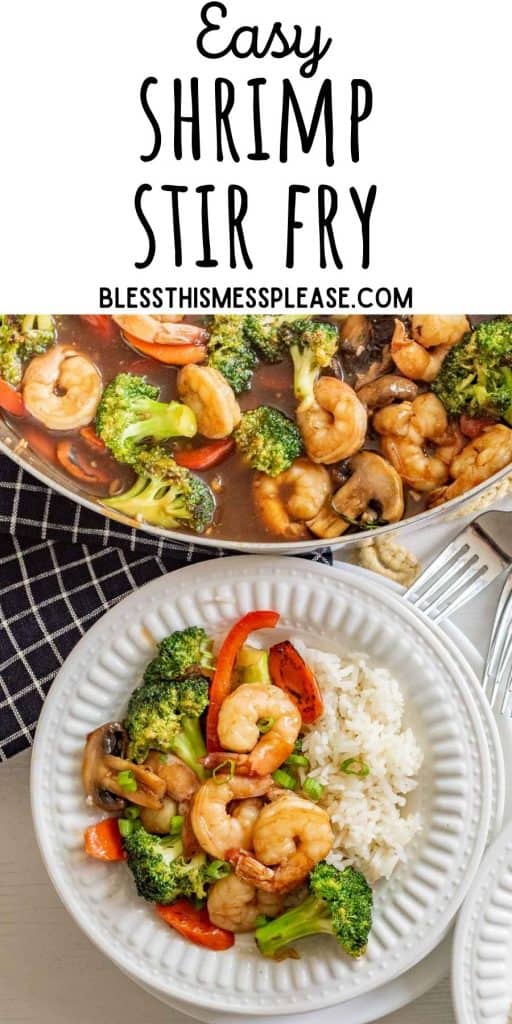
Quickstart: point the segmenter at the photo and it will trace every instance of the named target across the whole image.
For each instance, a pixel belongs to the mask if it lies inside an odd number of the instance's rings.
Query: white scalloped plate
[[[457,923],[452,962],[452,988],[457,1017],[460,1024],[508,1024],[512,1018],[512,821],[486,854]]]
[[[422,960],[399,976],[373,990],[343,1004],[343,1017],[352,1024],[370,1024],[416,1000],[448,975],[452,956],[455,929],[452,925],[442,941]],[[465,635],[448,620],[441,626],[461,652],[472,670],[467,680],[480,711],[488,742],[491,761],[492,783],[491,821],[487,841],[491,844],[502,828],[506,789],[505,768],[502,743],[509,747],[512,739],[512,722],[503,716],[496,722],[480,685],[483,668],[483,659]],[[147,986],[141,986],[152,996],[164,1002],[174,1010],[207,1024],[236,1024],[241,1020],[238,1015],[186,1004],[172,997],[164,997]],[[340,1004],[314,1011],[314,1024],[340,1024]],[[265,1019],[273,1024],[296,1024],[298,1018],[296,1014],[290,1016],[270,1016]],[[352,565],[343,565],[343,576],[349,573],[367,579],[369,571]],[[379,582],[394,593],[401,594],[404,588],[382,577]],[[512,764],[508,761],[508,779],[512,778]],[[510,805],[512,797],[509,789],[507,794]]]
[[[32,805],[37,836],[49,874],[62,900],[87,934],[115,963],[155,991],[197,1005],[252,1015],[308,1011],[351,999],[389,981],[420,960],[437,944],[466,894],[483,853],[491,815],[491,765],[485,731],[465,677],[470,669],[452,644],[423,617],[373,581],[295,559],[245,557],[194,566],[158,579],[122,601],[93,627],[74,650],[56,679],[40,720],[32,760]],[[84,804],[79,772],[84,735],[104,721],[118,716],[152,649],[148,635],[158,638],[187,624],[202,623],[212,632],[222,632],[247,609],[273,607],[281,613],[280,634],[301,634],[308,643],[338,651],[363,650],[396,675],[407,697],[407,719],[414,726],[425,753],[421,782],[410,804],[423,814],[424,830],[411,846],[409,862],[398,867],[390,881],[376,887],[374,925],[366,958],[352,962],[327,937],[303,942],[301,959],[275,963],[261,959],[250,936],[239,936],[233,949],[221,955],[188,944],[157,919],[151,907],[136,899],[127,867],[103,865],[88,860],[82,850],[82,830],[98,816]]]

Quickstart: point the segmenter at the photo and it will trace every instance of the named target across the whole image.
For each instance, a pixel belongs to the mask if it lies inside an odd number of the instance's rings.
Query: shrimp
[[[168,345],[201,344],[206,340],[207,332],[203,329],[195,325],[182,323],[183,315],[114,315],[113,319],[123,331],[142,342]]]
[[[199,432],[209,439],[220,439],[230,435],[241,419],[241,411],[231,386],[219,371],[212,367],[189,364],[183,367],[178,374],[177,383],[178,394],[182,401],[190,407],[196,415]]]
[[[254,826],[261,810],[263,804],[261,799],[255,797],[242,800],[231,808],[231,816],[239,822],[245,836],[244,845],[247,848],[252,850],[253,846],[252,842]]]
[[[328,814],[324,809],[297,795],[288,793],[266,805],[262,810],[255,825],[253,835],[254,855],[242,849],[228,851],[227,858],[234,866],[236,874],[244,880],[264,891],[283,894],[299,886],[305,879],[312,868],[330,852],[334,838]]]
[[[252,491],[254,504],[257,512],[269,532],[281,537],[294,540],[305,539],[309,536],[305,521],[315,517],[330,495],[332,488],[329,472],[322,465],[316,465],[305,458],[297,458],[289,469],[273,478],[258,472],[253,479]]]
[[[264,683],[247,683],[239,687],[225,698],[220,709],[218,724],[218,733],[221,745],[225,750],[250,756],[236,761],[244,774],[266,775],[279,767],[292,751],[302,724],[300,711],[288,695],[278,687]],[[272,726],[262,735],[257,724],[264,719]]]
[[[221,782],[221,777],[212,778],[201,785],[193,800],[191,815],[191,822],[194,833],[201,847],[213,858],[224,859],[228,849],[243,846],[246,841],[251,846],[254,823],[252,815],[243,814],[235,808],[235,814],[228,813],[228,806],[234,801],[263,796],[272,785],[273,781],[270,775],[259,778],[249,778],[236,775]]]
[[[150,831],[167,833],[169,829],[163,827],[173,814],[178,814],[183,818],[182,835],[183,846],[186,856],[192,856],[199,850],[191,825],[191,800],[199,788],[200,782],[195,772],[179,758],[171,753],[163,754],[156,751],[150,751],[144,763],[148,767],[166,783],[166,795],[163,808],[159,811],[155,811],[153,816],[146,815],[148,825],[145,821],[141,822]],[[167,809],[174,805],[174,810],[168,814]]]
[[[32,359],[23,377],[23,398],[27,412],[44,424],[48,428],[54,430],[71,430],[86,426],[94,417],[102,392],[101,374],[89,359],[72,348],[57,344],[45,353]]]
[[[453,482],[433,493],[430,502],[431,507],[439,505],[464,493],[485,480],[512,462],[512,429],[502,424],[496,424],[467,444],[451,463],[450,472],[454,478]]]
[[[364,406],[350,386],[334,377],[322,376],[315,384],[313,401],[307,400],[299,405],[296,415],[308,456],[315,463],[332,464],[352,455],[362,448],[365,438],[367,426],[367,414]]]
[[[382,438],[381,443],[382,451],[406,483],[419,492],[429,492],[444,484],[449,478],[450,463],[463,445],[462,438],[457,428],[449,423],[447,414],[440,400],[433,393],[429,392],[420,395],[412,402],[404,402],[381,409],[373,416],[373,425]],[[434,447],[433,453],[428,450],[427,442],[431,442]]]
[[[418,314],[412,316],[411,324],[413,338],[425,348],[436,347],[440,345],[447,345],[451,347],[459,341],[470,329],[469,321],[465,315],[436,315]]]
[[[261,892],[235,874],[231,874],[221,879],[209,889],[207,905],[210,920],[216,925],[236,933],[252,931],[255,927],[257,916],[264,913],[267,917],[275,917],[281,912],[283,903],[281,898],[278,894]]]
[[[171,819],[179,811],[176,802],[168,796],[164,796],[161,807],[156,808],[142,807],[140,815],[140,820],[144,828],[149,832],[168,836],[170,827]]]
[[[438,374],[445,357],[450,349],[469,329],[469,324],[465,316],[430,316],[425,315],[412,317],[412,337],[408,338],[404,322],[395,320],[395,328],[391,343],[391,353],[396,366],[406,377],[431,383]]]
[[[165,781],[167,795],[177,801],[190,801],[197,791],[200,784],[198,777],[195,772],[178,757],[172,754],[161,754],[155,751],[150,751],[144,763],[148,767],[157,775]]]

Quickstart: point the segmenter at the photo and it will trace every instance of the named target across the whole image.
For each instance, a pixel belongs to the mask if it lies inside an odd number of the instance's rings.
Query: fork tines
[[[512,569],[509,569],[499,600],[496,611],[487,656],[482,684],[492,708],[496,703],[501,696],[500,712],[512,718]]]
[[[433,620],[439,622],[477,594],[501,572],[506,563],[502,556],[472,523],[462,531],[456,537],[425,570],[404,596]]]

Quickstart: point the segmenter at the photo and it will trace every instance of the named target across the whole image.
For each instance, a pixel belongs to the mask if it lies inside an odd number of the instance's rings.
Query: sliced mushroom
[[[82,763],[82,779],[87,798],[100,808],[110,811],[122,810],[126,805],[127,792],[119,783],[117,777],[119,772],[128,770],[132,773],[138,788],[129,794],[129,802],[147,807],[156,808],[161,806],[165,790],[165,781],[144,765],[138,765],[124,758],[127,742],[126,733],[120,723],[110,722],[100,727],[88,735]]]
[[[340,350],[346,378],[356,389],[384,374],[392,365],[390,350],[390,342],[393,330],[393,318],[383,316],[371,318],[360,314],[346,316],[340,328]]]
[[[415,382],[397,374],[385,374],[357,389],[357,396],[370,412],[388,405],[397,400],[405,400],[412,401],[418,394],[418,386]]]
[[[361,315],[350,315],[345,319],[340,328],[339,336],[340,338],[340,345],[342,352],[349,353],[354,356],[359,356],[365,351],[367,346],[371,339],[371,325],[367,316]]]
[[[404,500],[402,480],[394,467],[378,454],[370,451],[362,451],[353,457],[351,461],[352,474],[346,483],[336,492],[329,506],[325,506],[315,518],[308,522],[309,529],[316,535],[325,538],[333,538],[341,535],[351,526],[358,522],[370,524],[378,519],[391,523],[401,519],[404,511]]]

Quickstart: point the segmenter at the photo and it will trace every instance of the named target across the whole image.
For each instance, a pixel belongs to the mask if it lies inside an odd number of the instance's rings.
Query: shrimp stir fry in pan
[[[508,470],[512,432],[512,316],[414,314],[409,317],[382,316],[246,315],[189,316],[181,313],[68,317],[0,315],[0,407],[10,426],[42,460],[52,463],[106,511],[137,526],[206,536],[218,542],[302,544],[385,527],[462,496]]]

